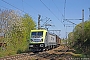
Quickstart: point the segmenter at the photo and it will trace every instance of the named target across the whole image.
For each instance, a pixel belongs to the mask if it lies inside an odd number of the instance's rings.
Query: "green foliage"
[[[80,52],[85,54],[89,54],[90,53],[89,49],[90,51],[90,19],[89,21],[85,21],[84,24],[84,28],[80,27],[82,26],[82,23],[81,23],[75,26],[77,27],[74,28],[74,32],[69,33],[68,37],[69,37],[70,42],[69,45],[71,42],[71,46],[75,48],[77,52]],[[70,35],[73,34],[73,36]],[[71,39],[71,37],[72,37],[72,38]],[[75,39],[72,39],[73,38]]]
[[[68,35],[68,44],[69,46],[73,45],[74,37],[74,33],[72,32],[71,31]]]
[[[23,18],[22,16],[22,21],[23,27],[26,33],[26,38],[29,39],[30,39],[30,31],[34,29],[36,29],[36,24],[28,14],[25,14]]]
[[[27,14],[26,14],[22,17],[14,11],[13,10],[9,11],[11,10],[4,10],[7,11],[2,14],[5,16],[1,16],[7,18],[6,20],[4,19],[7,23],[8,27],[8,29],[6,26],[5,30],[7,30],[3,33],[5,33],[5,39],[4,37],[3,42],[6,42],[7,44],[6,48],[5,46],[3,51],[2,47],[1,49],[0,47],[0,56],[2,57],[3,56],[12,55],[17,53],[21,53],[25,51],[27,51],[29,43],[28,41],[30,38],[30,33],[31,29],[36,29],[36,25],[32,18]]]

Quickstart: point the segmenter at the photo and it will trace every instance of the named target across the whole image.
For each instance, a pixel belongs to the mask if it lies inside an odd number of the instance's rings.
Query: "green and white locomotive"
[[[59,44],[57,43],[61,43],[60,42],[59,40],[61,39],[58,40],[59,42],[57,42],[57,37],[56,39],[57,35],[49,33],[47,30],[31,30],[30,38],[30,42],[29,47],[30,51],[34,52],[39,51],[48,50],[54,48]]]

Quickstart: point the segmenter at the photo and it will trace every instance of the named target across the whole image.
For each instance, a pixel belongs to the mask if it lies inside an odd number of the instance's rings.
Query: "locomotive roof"
[[[47,32],[47,30],[31,30],[31,32],[43,31]]]

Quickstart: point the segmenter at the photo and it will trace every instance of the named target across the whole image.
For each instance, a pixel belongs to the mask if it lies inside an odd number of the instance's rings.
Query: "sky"
[[[61,30],[60,34],[59,34],[61,38],[66,38],[66,35],[70,32],[72,32],[75,26],[75,25],[72,24],[72,23],[62,20],[65,19],[81,19],[82,17],[82,9],[84,9],[84,21],[88,20],[90,12],[89,14],[90,2],[90,0],[65,0],[67,1],[63,0],[0,0],[0,9],[9,9],[7,10],[11,9],[17,11],[21,11],[21,15],[22,14],[28,13],[33,19],[37,24],[38,20],[38,14],[41,15],[41,20],[40,22],[42,27],[44,23],[48,20],[47,24],[51,24],[53,26],[49,26],[48,29],[51,30]],[[78,24],[82,22],[81,20],[69,20],[72,22],[76,24]],[[23,11],[25,12],[22,12]],[[50,20],[52,21],[49,21]]]

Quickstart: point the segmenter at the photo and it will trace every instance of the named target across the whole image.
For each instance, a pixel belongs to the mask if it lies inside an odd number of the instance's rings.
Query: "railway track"
[[[66,46],[60,46],[56,48],[48,51],[46,51],[35,53],[29,52],[31,53],[26,53],[18,54],[14,56],[9,56],[1,58],[0,59],[1,60],[61,60],[59,59],[65,60],[69,60],[70,57],[72,57],[72,55],[68,53],[71,52],[68,50],[70,49]],[[68,52],[68,51],[69,51],[69,52]]]

